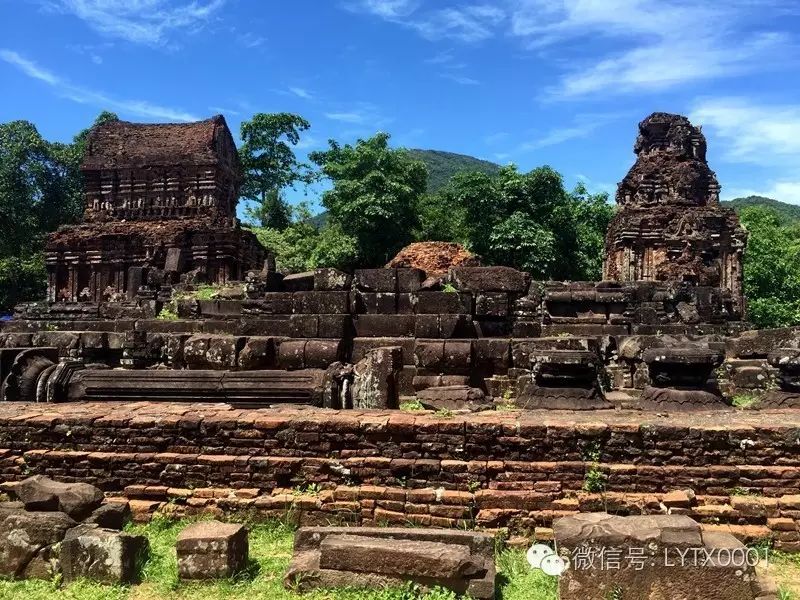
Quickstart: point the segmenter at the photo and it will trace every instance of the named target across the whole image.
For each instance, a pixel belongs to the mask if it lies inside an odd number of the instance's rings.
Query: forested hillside
[[[440,190],[455,174],[465,172],[479,172],[494,176],[499,170],[500,166],[491,162],[466,155],[437,150],[408,149],[408,151],[412,158],[424,162],[428,169],[428,193],[434,193]]]
[[[733,199],[729,201],[723,201],[722,204],[730,206],[735,209],[738,214],[742,209],[754,206],[760,206],[768,208],[772,210],[780,216],[782,220],[787,223],[800,221],[800,206],[761,196],[750,196]]]

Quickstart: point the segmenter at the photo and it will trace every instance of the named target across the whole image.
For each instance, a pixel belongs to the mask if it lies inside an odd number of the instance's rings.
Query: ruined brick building
[[[701,286],[718,287],[730,292],[734,310],[740,314],[744,308],[742,285],[742,257],[746,242],[746,234],[733,210],[719,205],[720,186],[706,159],[706,140],[700,129],[692,125],[685,116],[654,112],[639,124],[639,134],[635,144],[636,162],[619,185],[615,200],[620,207],[607,232],[604,279],[616,281],[665,281],[688,282]]]
[[[46,261],[48,273],[48,300],[53,301],[101,301],[122,293],[133,298],[142,283],[165,284],[176,283],[181,275],[191,272],[197,280],[218,283],[243,278],[245,271],[263,262],[263,251],[252,233],[240,229],[235,216],[239,181],[239,161],[233,138],[223,117],[217,116],[204,121],[182,124],[143,124],[115,121],[94,128],[89,136],[83,165],[85,209],[83,224],[63,227],[49,237],[46,246]]]

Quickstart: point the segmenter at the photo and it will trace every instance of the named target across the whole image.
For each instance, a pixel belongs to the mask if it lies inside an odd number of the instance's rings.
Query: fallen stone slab
[[[224,523],[216,521],[197,522],[187,527],[179,534],[176,545],[179,577],[184,580],[218,579],[232,576],[244,569],[248,560],[248,540],[246,528],[240,524]]]
[[[468,594],[476,600],[493,599],[495,574],[493,537],[480,533],[441,529],[389,528],[303,527],[296,532],[293,558],[283,582],[287,587],[304,591],[313,589],[346,587],[366,589],[395,587],[411,580],[424,588],[442,587],[460,594]]]
[[[129,584],[137,581],[140,568],[147,556],[148,542],[146,537],[99,527],[95,525],[86,525],[82,524],[68,531],[61,545],[61,564],[64,580],[68,582],[82,578],[110,584]]]
[[[773,586],[754,571],[758,556],[730,534],[718,532],[704,532],[698,523],[686,516],[662,515],[622,517],[601,513],[589,513],[562,518],[553,525],[554,537],[559,556],[553,556],[549,560],[563,559],[563,569],[559,582],[559,600],[605,600],[612,597],[648,598],[654,600],[777,600],[777,595],[769,591]]]
[[[379,573],[388,575],[450,579],[474,576],[485,571],[484,565],[472,558],[469,547],[462,545],[423,541],[386,539],[362,536],[334,535],[326,538],[320,545],[320,568],[329,569]]]
[[[92,511],[100,506],[104,498],[103,492],[98,488],[92,485],[84,483],[63,483],[54,481],[42,475],[38,475],[26,479],[16,484],[13,489],[13,493],[24,505],[26,510],[33,511],[62,511],[77,520],[81,520],[89,515]]]

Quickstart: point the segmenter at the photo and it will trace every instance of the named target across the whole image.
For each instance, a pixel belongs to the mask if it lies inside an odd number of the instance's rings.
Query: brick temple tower
[[[117,293],[133,298],[140,286],[150,280],[163,284],[176,283],[181,275],[192,272],[196,279],[219,283],[242,278],[246,270],[260,266],[265,254],[253,234],[240,228],[235,215],[239,182],[239,161],[233,138],[223,116],[216,116],[205,121],[181,124],[143,124],[115,121],[95,127],[89,135],[83,165],[85,211],[83,224],[63,227],[49,237],[46,246],[46,261],[48,272],[48,297],[50,301],[101,301]]]
[[[636,161],[618,187],[616,198],[619,210],[609,227],[605,246],[604,279],[618,281],[676,281],[720,288],[730,293],[734,312],[744,313],[744,298],[742,288],[742,258],[747,236],[733,210],[719,205],[720,186],[706,159],[706,140],[700,129],[692,125],[686,117],[667,113],[653,113],[639,124],[639,133],[635,145]]]

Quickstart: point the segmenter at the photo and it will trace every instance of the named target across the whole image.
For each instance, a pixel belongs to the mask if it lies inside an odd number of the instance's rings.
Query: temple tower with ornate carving
[[[238,155],[232,136],[223,117],[217,116],[204,121],[176,124],[143,124],[115,121],[95,127],[89,135],[83,165],[85,210],[83,224],[61,228],[49,237],[46,247],[46,262],[48,270],[48,297],[50,301],[100,301],[121,292],[132,298],[148,280],[157,284],[175,283],[182,274],[192,272],[201,280],[220,283],[232,279],[241,279],[247,269],[260,266],[264,253],[253,234],[240,228],[235,215],[239,181]]]
[[[733,311],[744,313],[744,299],[742,285],[742,259],[747,236],[733,210],[719,205],[720,186],[706,159],[706,140],[700,129],[692,125],[686,117],[667,113],[653,113],[639,124],[639,133],[635,145],[636,161],[618,187],[616,198],[619,209],[608,230],[605,248],[604,279],[618,281],[679,281],[720,288],[730,293]]]

